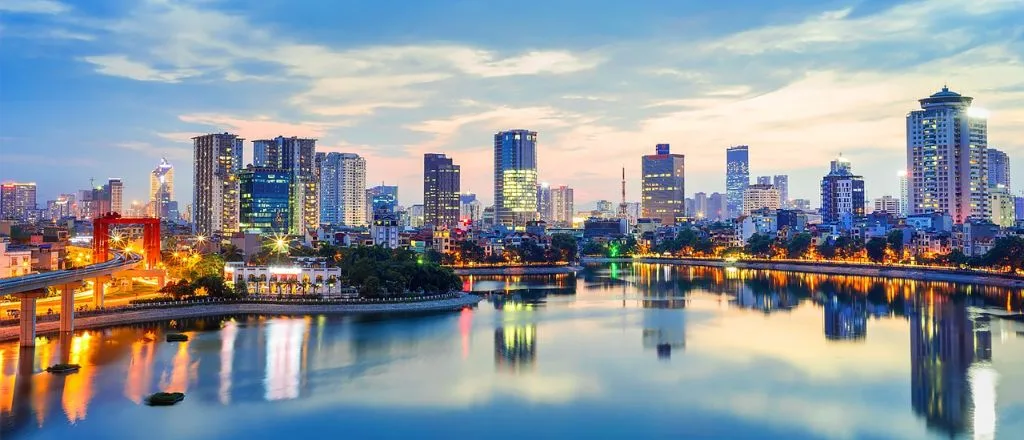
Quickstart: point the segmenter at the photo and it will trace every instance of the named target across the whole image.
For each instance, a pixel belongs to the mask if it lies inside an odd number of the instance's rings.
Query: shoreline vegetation
[[[792,260],[773,260],[706,258],[663,257],[582,257],[581,263],[631,263],[635,262],[689,266],[699,266],[746,269],[771,270],[839,275],[896,278],[924,281],[952,282],[1024,289],[1024,277],[1003,273],[938,267],[863,263]]]

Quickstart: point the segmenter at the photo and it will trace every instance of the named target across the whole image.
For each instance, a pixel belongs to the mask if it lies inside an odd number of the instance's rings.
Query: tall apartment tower
[[[909,202],[910,198],[909,191],[908,175],[906,170],[900,170],[897,174],[899,181],[900,194],[899,195],[899,216],[905,217],[910,213],[909,208]]]
[[[675,224],[676,218],[685,216],[684,165],[684,154],[670,154],[670,144],[657,144],[655,154],[642,156],[642,174],[641,215],[646,218],[660,218],[663,225]]]
[[[318,227],[320,223],[319,191],[320,187],[320,180],[317,175],[316,156],[316,139],[279,136],[273,139],[253,140],[254,156],[254,165],[259,168],[268,168],[284,170],[291,174],[291,194],[293,206],[291,210],[290,229],[289,233],[294,234],[304,233],[303,228],[312,229]]]
[[[109,178],[105,189],[106,189],[109,194],[110,202],[110,210],[115,213],[124,214],[123,195],[123,181],[119,178]]]
[[[823,177],[821,184],[822,205],[821,209],[822,219],[825,224],[839,224],[845,229],[852,227],[853,218],[865,216],[864,179],[852,173],[850,163],[847,159],[840,157],[831,162],[830,173]]]
[[[551,203],[551,221],[554,225],[564,227],[571,227],[573,222],[574,202],[573,189],[565,185],[550,187]]]
[[[365,159],[356,154],[331,152],[327,154],[318,153],[320,166],[320,221],[326,224],[353,226],[363,226],[367,224],[365,211],[366,207],[366,164]]]
[[[494,135],[494,194],[496,223],[507,226],[524,226],[527,221],[535,220],[537,216],[537,132],[523,129],[514,129],[499,132]]]
[[[163,157],[160,163],[150,174],[149,205],[147,211],[147,215],[158,218],[166,218],[169,216],[168,207],[173,198],[174,182],[174,167]]]
[[[778,190],[780,198],[780,203],[782,208],[788,208],[789,204],[788,181],[788,175],[775,175],[773,178],[773,186]]]
[[[1010,167],[1010,160],[1008,156],[1005,152],[992,148],[988,148],[987,152],[988,162],[988,182],[989,188],[995,188],[1001,185],[1012,193]]]
[[[538,184],[537,189],[537,209],[540,220],[550,223],[553,223],[552,199],[552,189],[548,182],[543,182]]]
[[[726,169],[726,211],[725,216],[732,219],[742,213],[743,205],[743,195],[749,184],[749,151],[748,146],[744,145],[728,147],[726,153],[727,164]]]
[[[194,226],[197,233],[208,236],[230,234],[238,231],[239,213],[239,186],[236,174],[241,170],[244,139],[229,133],[203,135],[192,138],[194,143],[194,185],[192,210]]]
[[[436,227],[443,227],[453,231],[458,225],[460,209],[460,166],[453,163],[452,159],[443,154],[433,153],[426,153],[424,157],[424,185],[423,189],[424,215],[424,223]]]
[[[951,91],[946,86],[940,91],[919,101],[922,109],[912,111],[906,116],[907,130],[907,164],[910,194],[909,208],[910,214],[941,212],[950,214],[956,224],[962,223],[971,219],[987,219],[991,217],[988,190],[987,118],[982,112],[971,107],[973,99]]]
[[[3,183],[0,187],[0,220],[7,220],[28,221],[37,205],[36,187],[36,183]]]

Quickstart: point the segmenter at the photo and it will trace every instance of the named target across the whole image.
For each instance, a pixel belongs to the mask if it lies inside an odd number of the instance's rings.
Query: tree
[[[808,233],[797,233],[787,242],[786,250],[788,258],[801,258],[806,254],[812,244],[812,236]]]
[[[220,255],[221,255],[225,262],[239,262],[244,261],[244,254],[241,249],[236,246],[232,244],[226,244],[221,247]]]
[[[608,247],[606,244],[594,241],[588,241],[582,246],[581,252],[583,255],[592,256],[605,256],[608,252]]]
[[[217,254],[208,254],[202,256],[197,263],[192,266],[186,273],[186,279],[195,280],[207,276],[222,276],[224,269],[224,258]]]
[[[764,234],[754,233],[748,240],[746,249],[749,254],[763,257],[771,255],[772,246],[774,241],[771,236]]]
[[[1020,237],[1008,236],[997,239],[990,250],[985,255],[982,259],[982,263],[986,265],[1005,268],[1012,270],[1024,269],[1024,238]]]
[[[551,236],[551,248],[555,253],[557,258],[561,261],[572,263],[576,261],[577,247],[577,241],[571,234],[557,233]]]
[[[375,276],[369,276],[363,284],[361,290],[361,295],[368,297],[376,297],[380,292],[380,280]]]
[[[865,248],[868,258],[875,263],[879,263],[883,262],[885,258],[885,254],[888,244],[887,240],[879,237],[873,237],[866,243]]]
[[[894,229],[888,233],[886,240],[890,249],[897,255],[897,259],[902,259],[903,252],[904,246],[904,231],[900,229]]]
[[[233,293],[227,286],[222,276],[214,275],[206,275],[195,280],[192,284],[193,291],[197,291],[201,289],[205,290],[207,296],[219,298],[223,298],[230,297]]]

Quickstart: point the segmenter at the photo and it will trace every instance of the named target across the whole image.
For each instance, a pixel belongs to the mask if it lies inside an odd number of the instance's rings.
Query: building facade
[[[477,199],[476,194],[470,193],[465,193],[460,196],[460,221],[476,225],[482,221],[482,216],[483,206],[481,201]]]
[[[229,133],[220,133],[194,137],[194,185],[192,210],[194,227],[197,233],[205,236],[220,235],[228,235],[238,231],[239,211],[239,189],[236,173],[241,170],[244,139]]]
[[[293,206],[291,210],[290,228],[289,234],[301,234],[305,229],[314,229],[320,225],[320,187],[320,180],[317,174],[318,169],[316,159],[316,139],[279,136],[271,139],[253,140],[254,165],[259,168],[284,170],[291,174],[291,192]]]
[[[452,159],[443,154],[427,153],[424,157],[424,185],[423,189],[424,215],[425,224],[452,230],[458,227],[460,207],[460,192],[461,170],[460,166],[455,164]]]
[[[538,181],[537,170],[537,132],[523,129],[514,129],[494,134],[494,184],[495,220],[497,224],[509,226],[525,226],[526,222],[535,220],[537,216],[536,190]]]
[[[988,184],[991,189],[1001,185],[1012,193],[1010,165],[1010,160],[1008,156],[1005,152],[992,148],[987,148],[988,166]]]
[[[846,229],[852,227],[853,219],[863,217],[865,213],[864,181],[862,177],[853,174],[850,163],[847,159],[840,157],[831,162],[830,171],[821,181],[821,194],[822,202],[821,213],[823,223],[844,225]]]
[[[764,209],[768,209],[774,211],[780,209],[780,199],[778,190],[771,185],[765,184],[757,184],[753,185],[749,185],[744,192],[742,215],[748,216],[753,212]]]
[[[726,153],[727,164],[726,165],[726,195],[727,203],[725,217],[730,218],[734,218],[742,212],[743,204],[743,194],[749,184],[749,148],[745,145],[740,145],[727,148]]]
[[[552,190],[548,182],[543,182],[537,185],[537,209],[540,220],[550,223],[553,223],[552,198]]]
[[[788,189],[788,175],[775,175],[773,178],[773,186],[778,190],[780,198],[780,203],[783,208],[788,208],[790,204],[790,201]]]
[[[670,153],[670,144],[658,144],[654,155],[646,155],[642,157],[642,185],[641,202],[642,216],[646,218],[660,218],[663,225],[670,225],[675,224],[676,218],[685,216],[685,195],[684,155]]]
[[[987,120],[984,114],[971,107],[973,98],[960,95],[944,87],[941,91],[919,101],[922,109],[912,111],[906,116],[907,130],[907,163],[910,194],[909,209],[913,215],[937,211],[951,214],[955,223],[960,224],[972,219],[988,219],[991,215],[988,192],[989,181],[987,170]]]
[[[910,200],[908,176],[906,170],[900,170],[897,174],[899,179],[900,197],[900,204],[899,217],[905,217],[910,214],[909,206]]]
[[[892,196],[886,195],[879,198],[875,198],[873,201],[873,212],[884,212],[895,215],[899,215],[900,205],[900,200]]]
[[[992,212],[991,217],[992,222],[1002,227],[1007,228],[1014,227],[1017,219],[1015,201],[1015,197],[1011,194],[1007,188],[999,184],[998,186],[989,188],[990,203]]]
[[[571,227],[573,222],[574,210],[574,201],[573,188],[564,185],[551,187],[551,210],[552,212],[550,224],[561,227]]]
[[[380,185],[366,189],[367,219],[368,222],[372,222],[374,213],[380,211],[395,213],[398,207],[398,186]]]
[[[163,219],[171,218],[168,208],[170,203],[173,199],[174,185],[174,167],[163,157],[160,163],[150,174],[149,203],[146,215]]]
[[[293,202],[292,173],[287,170],[264,167],[255,167],[251,165],[238,173],[238,177],[240,189],[240,212],[239,227],[242,232],[260,234],[268,234],[272,233],[285,234],[292,233],[293,210],[298,208]]]
[[[366,164],[365,159],[356,154],[331,152],[325,155],[320,152],[318,161],[321,165],[320,178],[320,215],[322,223],[334,225],[357,226],[363,226],[367,225],[366,204]]]
[[[28,221],[37,205],[36,194],[36,183],[4,183],[0,185],[0,220]]]

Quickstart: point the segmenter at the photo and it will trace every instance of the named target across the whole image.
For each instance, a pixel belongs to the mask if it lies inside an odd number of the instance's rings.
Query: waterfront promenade
[[[396,313],[407,313],[453,311],[478,304],[482,298],[473,294],[458,293],[449,295],[438,295],[415,300],[388,301],[382,300],[343,300],[339,301],[291,300],[260,302],[233,301],[185,302],[173,302],[133,307],[127,307],[82,317],[76,317],[75,326],[77,330],[165,320],[225,315],[296,315],[329,314]],[[37,334],[55,333],[59,328],[59,319],[37,323]],[[16,340],[18,336],[18,325],[0,327],[0,341]]]
[[[791,260],[775,261],[742,260],[731,262],[720,259],[669,258],[659,257],[623,258],[583,257],[582,263],[631,263],[635,262],[644,263],[668,264],[715,267],[735,267],[741,269],[754,269],[826,274],[907,279],[923,281],[934,281],[984,285],[1024,289],[1024,278],[1009,274],[989,273],[977,271],[961,270],[933,267],[890,266],[886,265],[847,263],[835,263]]]

